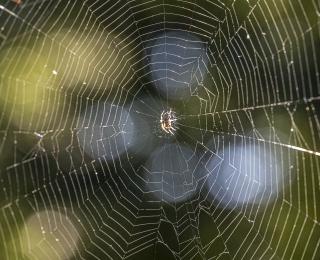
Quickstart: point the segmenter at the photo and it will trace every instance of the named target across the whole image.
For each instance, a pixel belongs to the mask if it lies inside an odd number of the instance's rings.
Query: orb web
[[[317,1],[286,0],[188,1],[96,1],[92,0],[72,1],[15,1],[5,0],[0,6],[0,259],[318,259],[320,255],[319,167],[320,145],[319,103],[320,85],[319,75],[320,7]],[[161,120],[165,111],[175,111],[174,134],[163,132]]]

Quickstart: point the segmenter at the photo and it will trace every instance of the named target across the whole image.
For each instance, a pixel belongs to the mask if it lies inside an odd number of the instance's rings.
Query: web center
[[[169,111],[164,111],[161,113],[160,120],[162,130],[169,134],[174,134],[174,131],[176,131],[175,124],[175,123],[177,119],[175,113],[174,113],[171,108]]]

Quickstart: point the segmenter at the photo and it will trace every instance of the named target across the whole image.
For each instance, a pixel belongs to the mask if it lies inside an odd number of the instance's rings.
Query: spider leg
[[[171,127],[167,130],[173,135],[175,134],[171,131],[173,130],[174,131],[176,131],[176,129],[172,127]]]
[[[167,133],[169,133],[167,129],[162,125],[161,124],[162,129]]]

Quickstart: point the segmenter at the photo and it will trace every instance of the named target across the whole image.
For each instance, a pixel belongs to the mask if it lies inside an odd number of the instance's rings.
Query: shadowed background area
[[[3,0],[0,6],[0,259],[216,259],[320,259],[320,81],[319,77],[320,33],[320,3],[316,0],[222,0],[151,0],[69,1],[47,0],[19,1]]]

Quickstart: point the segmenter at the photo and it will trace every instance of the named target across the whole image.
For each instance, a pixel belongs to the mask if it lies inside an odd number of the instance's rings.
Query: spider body
[[[170,110],[166,112],[164,110],[161,114],[160,121],[162,129],[167,133],[174,134],[174,133],[172,132],[176,130],[174,126],[174,124],[177,119],[174,112],[173,112],[171,108]]]

